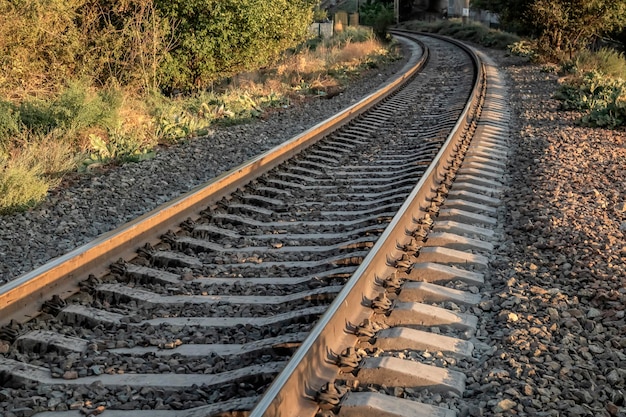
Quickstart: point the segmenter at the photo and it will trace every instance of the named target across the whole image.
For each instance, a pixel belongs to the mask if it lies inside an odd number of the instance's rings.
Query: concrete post
[[[467,24],[469,21],[469,20],[470,0],[464,0],[463,2],[462,15],[462,20],[463,24]]]

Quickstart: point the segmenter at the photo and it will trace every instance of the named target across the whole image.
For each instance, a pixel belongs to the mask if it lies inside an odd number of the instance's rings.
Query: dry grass
[[[76,169],[77,161],[75,145],[73,141],[66,140],[61,132],[57,130],[49,134],[41,136],[29,134],[24,134],[17,140],[12,145],[6,152],[9,157],[9,161],[16,166],[31,168],[39,175],[51,178],[56,178],[65,173]],[[57,184],[51,184],[52,187]]]
[[[119,111],[120,122],[118,129],[125,136],[136,138],[136,141],[147,146],[153,147],[157,145],[158,141],[156,126],[154,119],[151,115],[145,100],[132,96],[125,96]]]
[[[370,39],[366,41],[357,43],[350,42],[332,54],[336,65],[347,66],[353,68],[357,67],[374,55],[384,55],[386,51],[378,41],[374,39]]]
[[[54,138],[52,134],[41,138],[26,138],[21,142],[12,146],[12,148],[0,155],[0,213],[5,214],[33,207],[45,199],[49,189],[58,185],[61,179],[61,174],[76,169],[77,159],[75,150],[72,144],[58,138]]]
[[[0,214],[6,214],[34,207],[44,199],[50,186],[49,182],[41,176],[41,173],[32,167],[26,166],[19,161],[11,160],[12,161],[4,166],[0,166]]]
[[[320,45],[316,48],[303,51],[296,55],[287,57],[276,67],[276,75],[280,78],[283,85],[293,88],[301,87],[303,83],[311,83],[336,86],[338,83],[337,79],[327,74],[339,71],[347,72],[355,70],[366,64],[374,57],[383,57],[387,55],[387,50],[380,42],[372,38],[362,42],[347,41],[341,45]]]
[[[273,68],[239,75],[212,91],[206,91],[190,96],[167,98],[159,95],[139,97],[131,91],[122,91],[120,106],[100,100],[96,101],[90,91],[83,100],[81,94],[68,95],[71,104],[78,103],[81,110],[74,119],[62,120],[65,131],[60,127],[46,133],[34,133],[23,130],[13,137],[4,139],[0,144],[0,214],[31,208],[44,199],[49,189],[58,185],[64,173],[93,162],[119,161],[144,159],[159,142],[174,142],[207,133],[213,123],[237,123],[250,118],[263,117],[267,109],[288,106],[295,100],[305,99],[309,95],[331,95],[341,90],[344,83],[363,68],[388,58],[388,50],[366,32],[355,30],[346,32],[332,40],[287,56]],[[91,123],[94,114],[96,121],[106,117],[106,123]],[[48,110],[55,113],[54,102]]]

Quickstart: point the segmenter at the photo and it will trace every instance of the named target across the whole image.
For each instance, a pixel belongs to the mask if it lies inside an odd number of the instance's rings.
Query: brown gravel
[[[558,110],[559,103],[551,97],[558,86],[558,76],[500,52],[489,51],[508,81],[512,113],[511,136],[512,149],[508,169],[508,187],[503,196],[505,204],[501,219],[504,235],[492,262],[491,291],[481,305],[486,314],[481,317],[481,328],[491,334],[481,342],[491,345],[468,377],[467,407],[462,414],[473,416],[511,415],[530,416],[626,416],[626,323],[624,318],[626,298],[626,132],[581,127],[576,124],[580,114]]]

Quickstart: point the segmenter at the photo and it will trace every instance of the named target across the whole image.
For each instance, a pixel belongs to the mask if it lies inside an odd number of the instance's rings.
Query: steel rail
[[[112,259],[132,257],[137,247],[147,242],[156,243],[160,236],[169,230],[176,230],[181,221],[188,217],[196,218],[198,212],[268,171],[362,114],[395,92],[423,67],[428,58],[427,49],[419,43],[404,37],[397,38],[411,50],[411,58],[397,77],[383,85],[380,89],[333,117],[321,122],[286,142],[240,165],[204,184],[112,231],[104,234],[93,241],[49,262],[42,266],[0,287],[0,325],[6,324],[13,319],[21,322],[26,321],[38,314],[39,306],[54,293],[65,299],[78,290],[77,284],[91,274],[99,276],[105,273]],[[419,54],[420,47],[424,53]]]
[[[457,144],[474,120],[472,109],[476,107],[484,93],[486,75],[482,63],[473,50],[460,42],[451,39],[435,36],[455,44],[464,50],[472,59],[476,73],[472,92],[459,119],[437,155],[407,199],[361,264],[297,351],[252,411],[250,417],[314,416],[319,409],[313,400],[318,389],[324,384],[335,379],[338,369],[329,357],[340,353],[347,347],[356,345],[357,337],[347,331],[347,327],[356,325],[372,315],[372,310],[364,305],[364,301],[374,299],[381,290],[375,284],[376,278],[388,277],[395,269],[388,263],[410,239],[408,232],[416,228],[415,221],[426,214],[430,199],[438,188],[450,163]],[[394,35],[409,36],[409,32],[394,31]]]

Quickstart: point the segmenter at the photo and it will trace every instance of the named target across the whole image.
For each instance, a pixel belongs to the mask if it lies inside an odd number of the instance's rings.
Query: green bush
[[[12,164],[5,162],[3,165],[0,159],[0,214],[7,214],[33,207],[44,199],[47,193],[49,186],[48,182],[43,178],[41,170],[36,168]]]
[[[19,113],[16,108],[12,103],[0,99],[0,146],[4,140],[5,141],[9,139],[13,136],[18,134],[20,129],[20,120]]]
[[[374,34],[372,30],[368,27],[361,26],[357,27],[352,26],[344,27],[344,30],[334,35],[333,37],[329,38],[324,42],[327,47],[341,47],[350,42],[356,42],[358,43],[365,42],[374,38]]]
[[[318,7],[315,7],[313,13],[313,21],[316,22],[324,22],[328,21],[329,17],[327,11]]]
[[[572,58],[560,64],[561,71],[567,74],[565,81],[556,92],[554,97],[561,101],[560,108],[564,110],[575,110],[585,112],[579,121],[583,125],[593,127],[617,128],[626,125],[626,61],[622,53],[608,49],[602,49],[596,52],[587,50],[581,51]]]
[[[32,92],[40,96],[50,93],[56,93],[56,88],[75,74],[77,70],[86,68],[83,58],[87,54],[83,34],[76,23],[82,20],[77,17],[77,10],[86,0],[67,1],[63,0],[34,0],[30,1],[0,1],[0,93],[4,93],[6,97],[28,95]]]
[[[79,21],[81,30],[88,35],[85,40],[85,50],[90,52],[81,57],[87,74],[101,85],[117,84],[143,92],[160,88],[162,67],[169,53],[176,43],[174,29],[177,23],[164,15],[156,8],[154,0],[138,0],[112,1],[102,0],[88,1],[82,0],[85,4],[78,9],[77,14],[81,17]]]
[[[152,158],[154,154],[153,148],[156,144],[143,141],[140,138],[117,131],[109,132],[109,136],[106,140],[95,134],[90,134],[89,137],[91,152],[89,160],[85,161],[87,166],[94,162],[108,162],[112,161],[127,162],[136,162],[147,159]]]
[[[609,77],[626,79],[626,61],[623,53],[610,48],[603,48],[597,51],[591,51],[587,49],[579,52],[573,59],[565,61],[562,65],[563,70],[570,73],[575,72],[582,74],[592,71],[597,71]]]
[[[525,40],[519,40],[508,45],[509,52],[513,55],[520,56],[531,60],[535,60],[538,55],[536,42]]]
[[[164,90],[194,90],[206,88],[219,78],[230,76],[241,72],[260,68],[276,60],[281,53],[305,40],[308,34],[308,28],[313,16],[313,0],[275,0],[271,1],[249,0],[154,0],[157,8],[165,18],[176,23],[174,38],[178,40],[162,67],[163,84]]]
[[[35,133],[47,134],[58,128],[68,131],[79,131],[86,128],[96,126],[107,129],[114,128],[117,122],[117,112],[121,104],[121,93],[113,90],[102,90],[95,94],[89,94],[85,83],[79,82],[73,82],[55,99],[51,101],[36,99],[27,100],[21,103],[18,108],[20,119],[26,128]]]
[[[104,0],[35,0],[31,1],[0,1],[0,95],[24,98],[56,96],[68,80],[86,77],[95,81],[97,85],[119,85],[142,92],[158,89],[164,91],[204,89],[218,79],[244,71],[257,69],[272,63],[286,50],[299,44],[307,38],[309,25],[313,18],[313,6],[318,2],[311,0],[128,0],[118,2]],[[34,124],[49,129],[56,119],[47,117],[46,110],[35,103],[26,107]]]
[[[610,33],[614,30],[624,27],[626,23],[625,3],[621,1],[609,0],[534,0],[528,9],[527,22],[532,25],[533,31],[537,36],[540,51],[546,56],[559,58],[567,54],[571,55],[577,51],[585,49],[593,40]]]
[[[481,44],[487,47],[504,50],[508,48],[508,46],[516,42],[520,39],[517,35],[507,32],[499,30],[490,29],[483,37],[479,42]]]
[[[565,110],[580,110],[587,111],[580,121],[582,125],[593,127],[604,127],[613,129],[626,124],[626,83],[623,79],[609,77],[597,71],[592,71],[585,74],[579,84],[565,84],[555,93],[555,98],[561,101],[561,108]]]
[[[375,0],[367,0],[360,8],[360,20],[362,24],[373,28],[374,32],[379,38],[384,39],[386,38],[389,27],[394,24],[395,20],[393,7]]]

